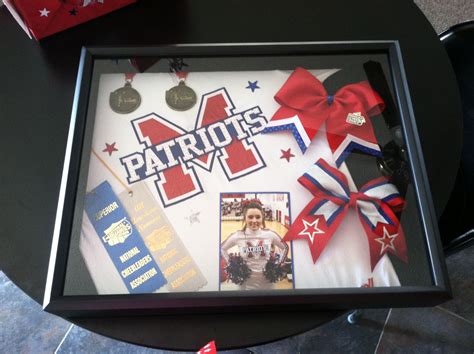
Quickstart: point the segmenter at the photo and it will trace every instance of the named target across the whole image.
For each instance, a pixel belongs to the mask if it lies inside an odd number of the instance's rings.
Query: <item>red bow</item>
[[[382,177],[371,181],[362,187],[359,192],[350,192],[345,174],[327,164],[324,160],[320,159],[311,169],[297,180],[315,196],[303,210],[292,225],[284,238],[285,241],[303,239],[308,242],[314,262],[316,262],[350,208],[354,208],[357,212],[361,223],[367,235],[370,252],[371,269],[373,270],[381,258],[389,251],[407,263],[407,252],[404,232],[394,211],[399,211],[405,205],[395,186]]]
[[[323,123],[326,122],[326,129],[329,145],[333,153],[338,166],[353,149],[380,156],[380,151],[369,116],[380,114],[384,108],[384,103],[380,96],[372,89],[367,81],[347,85],[338,90],[333,96],[329,95],[321,82],[304,68],[297,68],[291,75],[275,96],[275,100],[281,105],[268,124],[263,132],[270,132],[291,129],[304,153]]]

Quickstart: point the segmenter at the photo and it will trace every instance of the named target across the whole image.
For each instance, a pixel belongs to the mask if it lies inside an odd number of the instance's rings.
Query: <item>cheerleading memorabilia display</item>
[[[101,16],[135,2],[137,0],[36,0],[3,0],[5,5],[15,19],[30,37],[38,40],[95,18]]]
[[[248,309],[280,305],[298,308],[328,305],[339,308],[361,306],[420,305],[440,302],[446,291],[440,260],[435,257],[437,234],[419,150],[416,146],[416,128],[411,111],[395,42],[373,43],[238,46],[151,48],[153,63],[138,74],[132,64],[141,50],[125,48],[120,60],[94,55],[94,49],[83,49],[82,68],[88,68],[75,101],[79,108],[71,124],[71,141],[67,151],[63,200],[57,225],[45,300],[46,310],[77,315],[112,311],[137,314],[172,311],[212,311]],[[384,54],[372,54],[371,46],[384,47]],[[57,304],[67,298],[66,307]],[[273,54],[274,64],[266,62]],[[282,57],[281,52],[296,54]]]

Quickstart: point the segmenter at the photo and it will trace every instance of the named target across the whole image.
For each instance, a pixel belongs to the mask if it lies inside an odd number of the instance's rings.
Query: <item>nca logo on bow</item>
[[[138,140],[146,146],[142,151],[133,153],[119,159],[127,172],[127,179],[130,184],[152,177],[164,206],[170,206],[204,192],[194,168],[195,164],[207,171],[212,171],[215,156],[217,156],[223,171],[229,181],[233,180],[254,172],[266,166],[257,148],[250,138],[263,130],[267,122],[258,106],[236,113],[234,107],[225,87],[207,94],[203,95],[196,121],[195,129],[188,132],[155,113],[133,120],[132,124]]]

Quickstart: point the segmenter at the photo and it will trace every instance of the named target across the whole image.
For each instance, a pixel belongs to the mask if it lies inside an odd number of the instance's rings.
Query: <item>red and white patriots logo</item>
[[[270,245],[264,244],[262,240],[261,240],[256,243],[253,243],[249,241],[246,242],[246,246],[242,247],[241,248],[240,252],[250,258],[261,256],[265,257],[266,255],[270,253],[271,249],[270,250]]]
[[[194,166],[198,166],[207,171],[211,171],[216,156],[228,180],[233,180],[254,172],[266,166],[256,146],[249,138],[260,133],[267,122],[259,106],[237,113],[233,112],[234,106],[225,88],[217,90],[202,96],[195,129],[191,131],[186,131],[168,120],[154,113],[133,120],[132,124],[138,140],[146,147],[142,150],[120,158],[121,163],[125,167],[127,174],[127,181],[131,184],[147,178],[153,178],[158,192],[164,207],[178,203],[202,193],[203,190]]]

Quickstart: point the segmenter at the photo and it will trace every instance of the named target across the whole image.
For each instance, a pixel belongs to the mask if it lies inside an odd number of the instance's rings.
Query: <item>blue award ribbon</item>
[[[85,201],[85,210],[93,226],[96,231],[116,268],[130,293],[150,293],[160,288],[167,282],[162,273],[143,241],[138,231],[133,224],[121,203],[109,184],[106,180],[90,192],[86,194]]]

